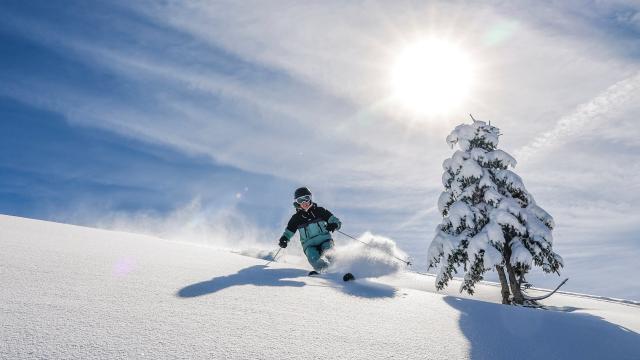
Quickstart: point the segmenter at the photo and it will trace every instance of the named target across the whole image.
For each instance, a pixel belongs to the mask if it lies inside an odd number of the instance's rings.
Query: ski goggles
[[[312,200],[312,196],[310,195],[305,195],[300,197],[299,197],[295,199],[295,204],[300,205],[301,205],[306,202],[311,202]]]

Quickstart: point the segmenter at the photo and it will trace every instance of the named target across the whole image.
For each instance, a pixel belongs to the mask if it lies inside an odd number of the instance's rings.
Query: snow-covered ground
[[[544,303],[556,310],[517,308],[496,304],[500,290],[490,284],[480,284],[474,298],[459,296],[456,282],[446,292],[434,293],[432,276],[404,273],[375,280],[360,280],[346,284],[332,276],[310,278],[306,276],[308,269],[288,263],[275,263],[265,266],[266,261],[233,253],[225,250],[127,233],[108,231],[0,215],[0,359],[61,358],[96,359],[112,358],[313,359],[640,359],[640,306],[634,303],[569,294],[556,294]]]

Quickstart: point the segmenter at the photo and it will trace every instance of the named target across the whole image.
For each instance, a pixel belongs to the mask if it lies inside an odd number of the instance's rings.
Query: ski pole
[[[272,259],[268,261],[265,265],[266,266],[267,266],[271,263],[275,261],[279,253],[282,249],[281,247],[279,248],[278,249],[276,253],[272,258]]]
[[[368,243],[358,239],[350,235],[345,233],[340,230],[336,230],[340,233],[352,239],[364,244],[368,246],[372,246],[372,245]],[[412,265],[410,261],[407,261],[395,256],[391,254],[387,254],[390,256],[404,263],[408,266],[410,266]]]

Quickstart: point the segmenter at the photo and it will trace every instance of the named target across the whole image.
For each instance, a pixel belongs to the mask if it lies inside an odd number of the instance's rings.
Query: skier
[[[304,186],[295,190],[293,204],[297,212],[291,217],[285,230],[279,241],[280,248],[286,248],[289,242],[298,229],[300,232],[300,239],[303,250],[309,262],[314,269],[308,275],[317,275],[318,273],[327,269],[330,263],[330,259],[325,255],[326,251],[334,247],[334,243],[330,233],[341,228],[341,221],[329,211],[313,202],[311,193],[309,189]],[[348,274],[349,276],[345,275],[345,281],[352,280],[354,275]]]

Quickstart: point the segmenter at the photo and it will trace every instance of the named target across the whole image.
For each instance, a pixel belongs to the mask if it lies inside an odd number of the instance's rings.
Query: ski
[[[354,275],[350,273],[345,273],[343,277],[343,281],[345,281],[346,282],[355,280],[355,279]]]
[[[355,280],[355,276],[351,273],[345,273],[342,278],[345,282],[351,281]],[[313,270],[309,272],[308,275],[312,277],[322,275],[318,272]]]

